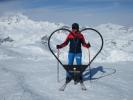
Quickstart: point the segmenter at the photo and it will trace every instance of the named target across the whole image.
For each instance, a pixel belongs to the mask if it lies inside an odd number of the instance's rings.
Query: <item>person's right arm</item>
[[[66,39],[62,44],[58,45],[57,44],[57,49],[59,49],[64,47],[68,45],[69,41],[69,34]]]

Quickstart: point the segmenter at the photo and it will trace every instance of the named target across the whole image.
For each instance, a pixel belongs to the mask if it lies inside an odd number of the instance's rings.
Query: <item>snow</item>
[[[0,74],[1,72],[0,79],[0,100],[132,100],[133,96],[132,97],[133,90],[132,86],[133,82],[133,77],[132,75],[133,71],[132,66],[133,62],[133,51],[132,53],[133,45],[133,38],[132,40],[133,32],[133,27],[127,27],[119,25],[111,24],[111,23],[99,25],[94,27],[96,29],[103,35],[104,39],[104,47],[102,52],[91,65],[92,79],[90,83],[89,76],[89,70],[87,69],[84,73],[84,82],[87,88],[87,91],[82,91],[79,83],[75,86],[73,81],[67,86],[64,92],[59,91],[59,89],[63,84],[65,80],[65,76],[66,72],[60,65],[60,83],[57,82],[57,62],[53,55],[49,51],[47,43],[48,37],[55,29],[60,28],[67,25],[61,23],[59,24],[52,23],[45,21],[34,21],[30,19],[26,16],[18,13],[19,14],[13,15],[3,16],[0,20],[0,38],[2,42],[0,44]],[[95,54],[100,46],[101,42],[100,43],[100,38],[91,31],[87,31],[83,33],[87,39],[88,39],[92,46],[90,50],[91,55],[91,59]],[[57,36],[53,36],[52,41],[52,48],[57,55],[57,51],[55,45],[63,42],[67,35],[67,32],[60,31],[55,34],[61,34]],[[60,59],[65,63],[67,63],[67,56],[68,46],[60,51]],[[88,60],[88,50],[83,48],[83,61],[85,64]],[[12,41],[6,41],[8,36]]]
[[[0,18],[0,39],[3,40],[8,37],[14,41],[12,42],[7,41],[0,44],[5,45],[13,47],[20,47],[28,45],[38,45],[38,42],[41,42],[41,38],[44,37],[44,42],[47,43],[47,39],[50,34],[56,29],[63,27],[65,27],[71,29],[64,24],[60,23],[58,24],[52,23],[45,21],[34,21],[30,19],[26,16],[22,14],[18,13],[15,15],[11,15]],[[94,61],[98,62],[108,62],[127,61],[133,61],[133,54],[132,50],[133,46],[133,38],[132,40],[133,34],[133,27],[129,27],[108,23],[106,24],[102,24],[98,26],[92,27],[96,29],[103,35],[104,39],[104,49],[102,52],[102,53],[97,60]],[[99,36],[94,33],[96,32],[91,31],[87,31],[82,33],[87,37],[87,43],[88,41],[92,44],[91,53],[91,58],[94,56],[101,44]],[[66,35],[68,32],[63,33],[62,30],[61,32],[57,32],[52,40],[52,44],[54,51],[56,51],[57,53],[55,46],[56,45],[62,42],[63,42],[67,35]],[[63,58],[64,59],[67,54],[66,53],[67,49],[62,50],[62,54],[61,58]],[[85,59],[88,59],[88,56],[86,56],[86,53],[89,52],[85,50]],[[33,48],[30,49],[33,50]],[[64,34],[59,34],[62,33]],[[116,54],[118,55],[113,55]]]
[[[49,60],[44,61],[42,60],[38,61],[34,61],[21,59],[13,59],[11,60],[5,60],[0,62],[1,67],[0,68],[1,75],[0,78],[0,88],[1,86],[0,98],[5,98],[5,100],[10,100],[14,99],[16,100],[17,98],[21,100],[46,100],[44,99],[53,100],[69,100],[67,99],[74,100],[81,100],[79,99],[86,100],[98,100],[96,99],[103,100],[107,100],[105,99],[112,100],[130,100],[132,99],[132,95],[133,89],[131,88],[133,83],[132,76],[132,71],[133,73],[132,66],[133,62],[110,63],[112,64],[102,63],[98,64],[98,63],[93,64],[91,67],[93,72],[98,71],[98,67],[102,67],[105,72],[106,73],[98,72],[92,77],[93,79],[91,83],[90,82],[89,80],[88,80],[84,82],[88,90],[86,91],[82,91],[79,84],[75,85],[72,82],[69,84],[64,92],[58,91],[59,87],[63,84],[64,80],[61,81],[61,83],[58,83],[56,79],[56,66],[55,68],[56,61],[52,61],[52,63],[47,63],[45,62]],[[103,75],[106,75],[111,73],[115,71],[116,69],[116,73],[99,79],[95,79]],[[65,78],[63,77],[64,73],[60,71],[60,80]],[[93,71],[94,67],[96,71]],[[51,62],[50,59],[49,62]],[[87,78],[87,73],[86,76]]]

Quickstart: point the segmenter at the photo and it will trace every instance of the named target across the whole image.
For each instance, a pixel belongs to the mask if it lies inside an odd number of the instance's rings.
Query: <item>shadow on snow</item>
[[[104,77],[109,76],[115,73],[116,73],[116,69],[110,68],[104,68],[103,66],[99,66],[95,68],[91,68],[91,72],[89,69],[84,72],[83,77],[84,81],[90,80],[94,80],[99,79]],[[96,76],[99,72],[102,73],[100,76]],[[91,75],[91,76],[90,77],[90,75]]]

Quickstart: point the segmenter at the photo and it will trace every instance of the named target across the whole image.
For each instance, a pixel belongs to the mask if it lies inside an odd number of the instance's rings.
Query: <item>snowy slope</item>
[[[133,61],[133,50],[132,52],[133,44],[133,38],[132,40],[133,34],[133,27],[129,27],[129,28],[125,26],[110,24],[112,23],[107,23],[109,24],[100,25],[95,28],[100,31],[103,35],[105,44],[104,45],[104,51],[102,51],[107,53],[108,54],[109,52],[109,55],[105,55],[109,57],[105,58],[108,60],[114,61],[112,62],[119,61]]]
[[[60,68],[60,78],[61,82],[59,83],[57,82],[56,77],[56,61],[50,60],[49,60],[45,58],[45,59],[37,61],[20,59],[1,60],[0,65],[0,74],[1,72],[0,81],[0,99],[3,100],[63,100],[93,100],[124,100],[130,100],[133,98],[132,94],[133,90],[132,86],[133,82],[132,77],[133,70],[132,69],[132,62],[110,63],[112,64],[104,63],[96,64],[96,63],[91,66],[92,67],[93,79],[91,83],[87,77],[89,77],[88,71],[85,72],[85,77],[86,81],[84,82],[87,88],[87,91],[82,91],[80,87],[80,84],[74,85],[73,81],[69,84],[64,92],[59,91],[60,86],[65,82],[64,77],[65,72],[62,71],[64,70]],[[104,68],[102,69],[106,72],[104,73],[100,72],[99,68]],[[107,77],[100,77],[102,76],[106,76]],[[53,62],[51,63],[46,63],[48,62]],[[115,73],[115,74],[111,74],[111,73]],[[116,69],[116,73],[115,72]]]
[[[62,26],[61,24],[57,25],[53,23],[45,22],[36,22],[29,19],[25,16],[21,14],[15,14],[17,15],[12,15],[4,17],[0,19],[0,36],[1,42],[0,40],[1,47],[0,49],[2,49],[1,52],[0,58],[2,59],[3,56],[7,56],[8,59],[14,55],[7,54],[5,50],[3,50],[3,48],[7,48],[5,49],[11,52],[21,53],[25,55],[29,55],[30,59],[31,58],[34,56],[38,56],[38,54],[44,56],[45,53],[47,55],[48,48],[41,44],[41,38],[45,36],[48,37],[51,32],[56,29]],[[7,37],[11,38],[14,41],[4,41]],[[46,51],[45,49],[46,47]],[[28,52],[29,51],[31,52]]]
[[[133,77],[132,75],[133,71],[132,66],[133,62],[133,51],[132,53],[133,45],[133,27],[127,27],[119,25],[115,25],[110,23],[97,26],[93,27],[94,28],[101,32],[104,38],[104,47],[102,52],[91,66],[92,70],[92,81],[90,84],[89,75],[89,70],[84,71],[84,76],[85,84],[88,90],[83,92],[81,89],[80,84],[74,85],[73,81],[69,84],[64,92],[58,91],[59,87],[64,83],[65,79],[65,73],[64,69],[60,66],[60,78],[61,82],[59,84],[57,81],[57,71],[56,65],[57,67],[57,62],[54,58],[52,54],[49,52],[47,44],[48,37],[53,30],[59,28],[67,25],[62,24],[58,24],[42,21],[40,22],[31,20],[27,16],[20,14],[15,14],[17,15],[3,16],[0,20],[0,74],[1,72],[0,79],[0,100],[132,100],[133,96],[132,97],[133,90],[132,86],[133,82]],[[91,54],[91,58],[98,49],[100,45],[100,40],[98,36],[94,35],[92,31],[88,31],[83,33],[88,39],[92,46],[90,50]],[[56,36],[52,39],[52,46],[55,53],[58,51],[55,49],[55,45],[63,41],[67,35],[66,33],[59,32],[60,35]],[[60,58],[63,58],[63,61],[66,61],[67,57],[67,53],[68,48],[65,48],[59,52],[61,53]],[[88,51],[84,48],[84,55],[83,60],[87,59],[88,55],[86,55]]]
[[[47,41],[49,36],[54,30],[62,27],[67,25],[61,24],[56,24],[48,22],[40,22],[34,21],[28,18],[28,17],[21,14],[17,14],[15,15],[5,16],[1,18],[0,19],[0,36],[1,42],[0,44],[9,47],[16,47],[16,49],[23,48],[23,49],[26,48],[26,49],[30,48],[31,52],[34,48],[37,49],[41,49],[45,51],[47,49],[48,51],[47,45]],[[133,38],[132,40],[133,34],[133,27],[127,27],[119,25],[109,23],[107,24],[103,24],[92,28],[98,29],[97,30],[103,35],[104,39],[104,48],[101,54],[97,60],[95,61],[100,62],[98,61],[107,62],[128,61],[133,61],[133,54],[132,50],[133,46]],[[94,35],[92,31],[85,31],[91,34],[84,35],[88,38],[86,40],[90,42],[92,46],[91,51],[91,59],[96,52],[100,46],[100,41],[99,37]],[[57,52],[56,48],[55,47],[56,44],[59,44],[64,41],[67,35],[63,33],[64,34],[59,34],[57,31],[51,43],[55,52]],[[68,50],[68,48],[61,51],[62,55],[61,58],[65,59],[66,53]],[[39,46],[41,41],[44,45]],[[84,55],[88,54],[86,50]],[[85,59],[88,59],[87,56],[85,56]],[[30,46],[28,45],[32,45],[32,47]],[[85,33],[84,31],[83,35]],[[10,39],[5,39],[8,38]],[[43,49],[41,48],[44,47]]]

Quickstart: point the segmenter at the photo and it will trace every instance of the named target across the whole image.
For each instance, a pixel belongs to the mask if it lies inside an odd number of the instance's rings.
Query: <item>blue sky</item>
[[[72,24],[73,22],[77,22],[82,25],[84,26],[89,25],[96,25],[108,23],[121,24],[119,25],[133,26],[133,0],[0,0],[0,16],[3,16],[4,14],[20,12],[26,15],[30,18],[34,20],[41,21],[48,21],[58,23],[62,22],[63,23],[68,24]]]

